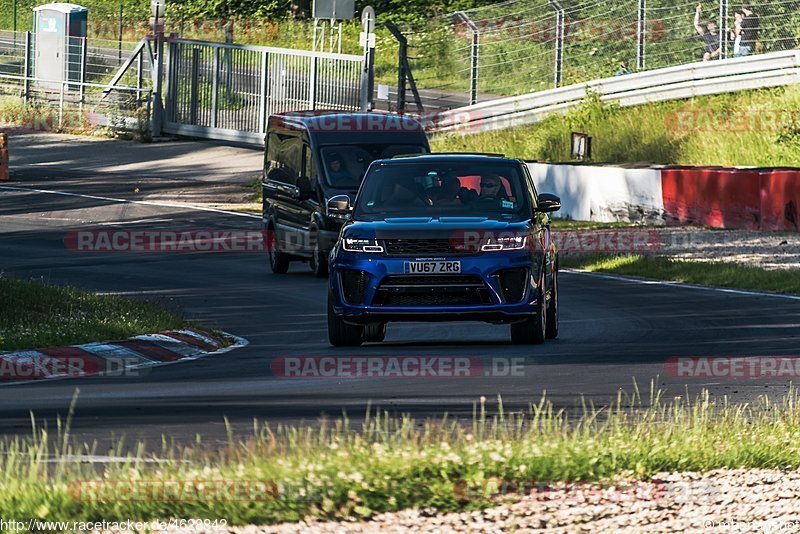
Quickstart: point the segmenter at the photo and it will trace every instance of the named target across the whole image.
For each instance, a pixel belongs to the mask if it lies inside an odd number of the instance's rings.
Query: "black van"
[[[286,273],[291,261],[308,261],[314,273],[320,277],[327,276],[328,254],[336,240],[344,220],[343,215],[326,213],[328,200],[337,195],[348,195],[352,202],[367,168],[372,161],[404,154],[422,154],[430,152],[428,140],[421,123],[410,117],[381,112],[361,113],[333,111],[311,111],[307,112],[291,112],[270,116],[265,143],[265,153],[262,187],[263,196],[262,215],[271,270],[275,273]]]

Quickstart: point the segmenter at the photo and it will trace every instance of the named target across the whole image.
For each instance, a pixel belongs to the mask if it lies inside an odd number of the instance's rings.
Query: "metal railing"
[[[63,63],[64,77],[74,82],[96,83],[101,84],[110,80],[138,43],[125,42],[121,44],[113,41],[72,37],[49,37],[58,41],[54,45],[66,52],[66,59]],[[30,32],[22,32],[0,31],[0,74],[6,74],[43,79],[59,79],[53,72],[39,72],[36,61],[37,35]],[[150,88],[151,78],[151,64],[147,61],[138,61],[121,82],[127,86],[135,86],[141,90]]]
[[[584,101],[588,92],[596,93],[602,101],[613,101],[624,107],[659,101],[689,98],[694,96],[718,94],[742,90],[781,86],[800,83],[800,50],[790,50],[718,61],[702,62],[665,68],[622,76],[610,77],[529,94],[492,100],[427,116],[430,131],[445,132],[474,132],[500,129],[537,122],[551,113],[563,113]]]
[[[280,112],[303,109],[359,110],[361,106],[359,93],[363,66],[362,56],[173,39],[167,42],[167,80],[164,131],[171,134],[196,136],[258,144],[262,144],[268,115]]]
[[[67,80],[56,80],[10,74],[0,74],[0,97],[14,97],[20,99],[20,106],[0,106],[0,123],[5,128],[16,128],[39,131],[90,131],[104,127],[115,132],[135,132],[145,136],[149,133],[151,109],[151,90],[136,87],[116,86],[109,92],[107,85]]]

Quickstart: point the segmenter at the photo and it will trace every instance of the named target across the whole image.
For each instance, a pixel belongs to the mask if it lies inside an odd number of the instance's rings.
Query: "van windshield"
[[[394,156],[408,154],[422,154],[427,152],[426,147],[419,145],[395,144],[351,144],[327,146],[321,148],[321,154],[327,182],[330,186],[341,189],[357,190],[369,164],[378,159],[390,158]]]
[[[463,162],[452,162],[444,163],[438,162],[393,164],[377,167],[366,178],[357,198],[354,217],[366,220],[373,220],[391,217],[440,217],[479,216],[504,219],[529,216],[530,202],[526,179],[516,166],[506,164]]]

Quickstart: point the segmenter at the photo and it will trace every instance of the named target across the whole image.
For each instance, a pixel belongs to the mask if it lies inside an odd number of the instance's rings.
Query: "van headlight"
[[[383,253],[384,251],[383,246],[379,244],[376,239],[367,239],[345,238],[343,240],[343,250],[351,252]]]
[[[527,244],[527,236],[523,235],[518,236],[509,236],[488,238],[481,248],[482,251],[499,251],[520,250],[525,248]]]

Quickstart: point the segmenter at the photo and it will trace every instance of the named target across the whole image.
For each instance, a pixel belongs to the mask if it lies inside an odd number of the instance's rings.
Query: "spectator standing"
[[[703,56],[703,61],[708,61],[711,59],[719,57],[721,53],[721,37],[718,31],[715,21],[708,21],[705,28],[700,24],[700,19],[702,8],[701,4],[697,4],[694,20],[694,26],[698,34],[702,37],[705,44],[705,50]]]
[[[733,56],[738,57],[742,55],[740,50],[742,34],[741,36],[741,23],[743,19],[743,15],[738,11],[734,16],[734,27],[730,33],[730,38],[733,43]]]
[[[754,54],[759,31],[759,20],[758,16],[754,14],[749,3],[745,2],[741,4],[740,11],[742,15],[741,30],[741,40],[739,50],[739,55],[743,56]]]

